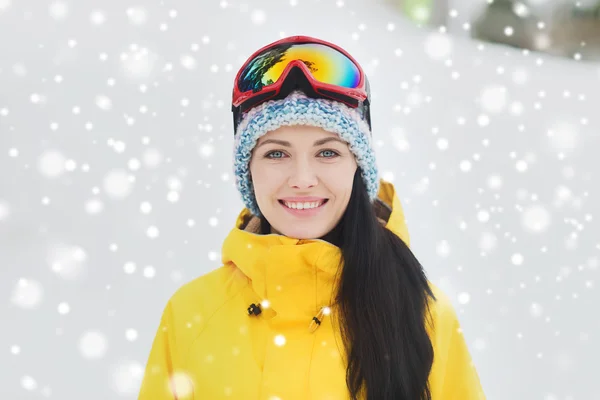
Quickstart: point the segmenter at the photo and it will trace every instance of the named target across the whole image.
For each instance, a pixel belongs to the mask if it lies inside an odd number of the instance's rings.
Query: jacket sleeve
[[[145,369],[144,376],[142,381],[138,400],[183,400],[190,397],[192,390],[186,375],[178,371],[178,367],[181,365],[180,358],[181,351],[178,347],[176,332],[176,327],[172,302],[169,301],[162,314],[159,326],[154,339]]]
[[[466,343],[460,324],[455,311],[449,302],[445,308],[444,314],[441,322],[444,347],[439,349],[438,357],[442,358],[444,367],[441,373],[441,381],[440,400],[486,400],[479,377]]]

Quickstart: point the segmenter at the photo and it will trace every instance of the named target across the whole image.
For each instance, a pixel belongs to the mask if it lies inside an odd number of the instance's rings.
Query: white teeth
[[[295,209],[301,209],[299,210],[305,209],[309,209],[316,208],[322,205],[324,201],[323,199],[323,201],[313,202],[303,202],[305,203],[300,202],[296,203],[284,202],[284,203],[288,208]]]

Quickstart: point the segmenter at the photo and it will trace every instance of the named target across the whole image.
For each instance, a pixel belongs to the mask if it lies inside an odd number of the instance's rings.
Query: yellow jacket
[[[341,338],[326,315],[315,331],[308,329],[312,320],[331,297],[336,265],[341,256],[338,248],[322,240],[300,240],[274,234],[258,235],[258,219],[244,209],[223,244],[222,257],[223,266],[183,285],[169,300],[164,310],[150,353],[138,400],[216,400],[225,399],[248,400],[347,400],[349,396],[346,387]],[[431,307],[434,326],[428,329],[434,349],[434,362],[429,380],[433,400],[485,400],[476,369],[473,365],[454,309],[449,299],[438,287],[431,285],[437,300]],[[409,244],[409,238],[401,205],[392,184],[382,181],[378,197],[389,207],[380,207],[386,227]],[[266,299],[269,303],[259,315],[249,315],[247,309],[252,303],[259,304]]]

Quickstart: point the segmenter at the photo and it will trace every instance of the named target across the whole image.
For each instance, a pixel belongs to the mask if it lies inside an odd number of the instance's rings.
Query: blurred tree
[[[581,1],[576,4],[570,7],[572,16],[587,19],[600,19],[600,1],[589,1],[581,2]]]
[[[448,0],[387,0],[388,3],[401,10],[404,15],[419,25],[438,26],[446,25],[448,12]]]
[[[535,18],[531,16],[529,8],[524,4],[520,2],[512,0],[493,0],[476,19],[472,25],[471,32],[471,36],[478,39],[490,42],[504,44],[520,48],[531,49],[539,47],[535,45]]]
[[[551,53],[567,57],[575,57],[585,60],[600,60],[600,0],[580,2],[576,5],[570,4],[564,4],[558,7],[553,14],[551,23],[550,36],[552,43],[550,51]]]
[[[540,51],[555,55],[584,60],[600,60],[600,0],[580,0],[573,2],[548,3],[543,6],[546,16],[543,21],[532,15],[524,0],[492,0],[475,20],[472,25],[471,36],[484,41],[509,45],[514,47]],[[538,27],[538,22],[545,23]]]

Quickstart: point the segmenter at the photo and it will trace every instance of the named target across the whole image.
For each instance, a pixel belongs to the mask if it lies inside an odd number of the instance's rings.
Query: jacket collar
[[[237,218],[236,225],[230,232],[223,243],[222,254],[223,265],[233,264],[246,276],[255,295],[256,304],[268,299],[270,310],[279,322],[288,324],[294,322],[309,323],[323,306],[330,306],[334,303],[335,287],[341,259],[341,250],[336,246],[323,240],[316,239],[306,240],[292,238],[278,234],[259,234],[260,220],[244,208]],[[381,180],[378,198],[374,204],[380,222],[397,235],[409,245],[409,238],[402,207],[392,184]]]

